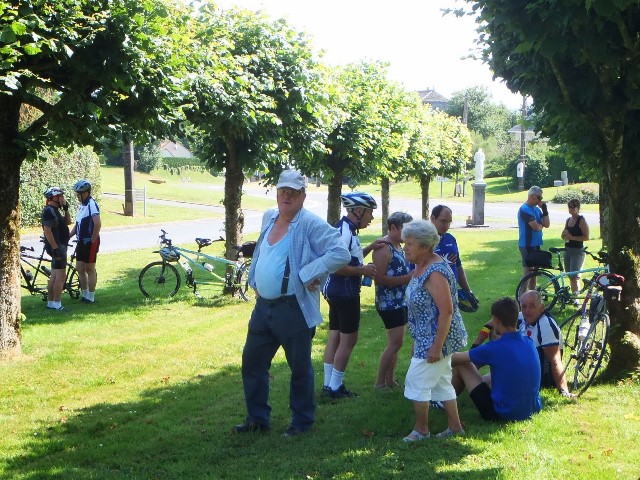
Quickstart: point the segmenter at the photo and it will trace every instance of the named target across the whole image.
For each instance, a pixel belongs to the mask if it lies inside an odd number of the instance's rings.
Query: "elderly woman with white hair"
[[[409,328],[414,341],[413,355],[405,381],[405,397],[413,401],[415,413],[415,423],[412,432],[402,440],[406,442],[414,442],[430,437],[428,422],[429,401],[442,401],[448,420],[448,429],[434,436],[440,438],[464,434],[457,410],[456,393],[451,382],[452,377],[451,354],[466,347],[467,335],[457,304],[456,280],[451,270],[443,258],[434,252],[434,248],[438,245],[440,238],[434,225],[430,222],[423,220],[415,220],[404,225],[402,232],[405,254],[408,261],[416,265],[413,277],[407,287],[406,294]]]

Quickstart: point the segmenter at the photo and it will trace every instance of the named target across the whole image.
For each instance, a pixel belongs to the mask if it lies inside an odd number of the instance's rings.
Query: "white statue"
[[[480,147],[474,156],[475,166],[475,181],[479,183],[483,183],[484,167],[485,159],[485,155],[482,149]]]

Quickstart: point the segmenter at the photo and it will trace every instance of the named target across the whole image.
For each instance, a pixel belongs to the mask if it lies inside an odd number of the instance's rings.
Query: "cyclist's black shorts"
[[[65,269],[67,264],[67,246],[61,245],[58,247],[61,255],[60,259],[53,258],[52,251],[51,247],[48,244],[45,248],[46,252],[52,257],[51,264],[51,270],[58,269]]]

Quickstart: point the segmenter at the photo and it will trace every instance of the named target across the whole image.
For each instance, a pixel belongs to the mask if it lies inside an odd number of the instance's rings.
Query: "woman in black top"
[[[567,205],[571,216],[566,220],[565,227],[561,235],[565,242],[565,271],[569,272],[581,270],[586,255],[583,251],[583,242],[589,240],[589,227],[585,218],[579,214],[580,207],[580,203],[578,199],[571,199]],[[574,293],[579,292],[579,275],[575,275],[570,277],[571,288]]]

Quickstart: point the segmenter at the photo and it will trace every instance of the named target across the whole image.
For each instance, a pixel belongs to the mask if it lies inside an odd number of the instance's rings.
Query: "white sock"
[[[329,386],[331,380],[333,367],[333,364],[324,363],[324,386]]]
[[[55,308],[54,305],[55,302],[51,301],[48,301],[47,303],[47,307],[50,308]]]
[[[89,291],[87,290],[82,290],[82,296],[83,298],[87,298],[88,300],[89,296]]]
[[[61,301],[57,301],[59,302],[53,302],[53,304],[54,308],[58,309],[62,307]]]
[[[330,384],[329,385],[330,388],[335,391],[336,390],[342,385],[345,372],[336,371],[335,367],[332,371]]]
[[[90,292],[89,290],[88,295],[88,297],[87,297],[90,301],[94,301],[95,299],[95,290],[94,292]]]

